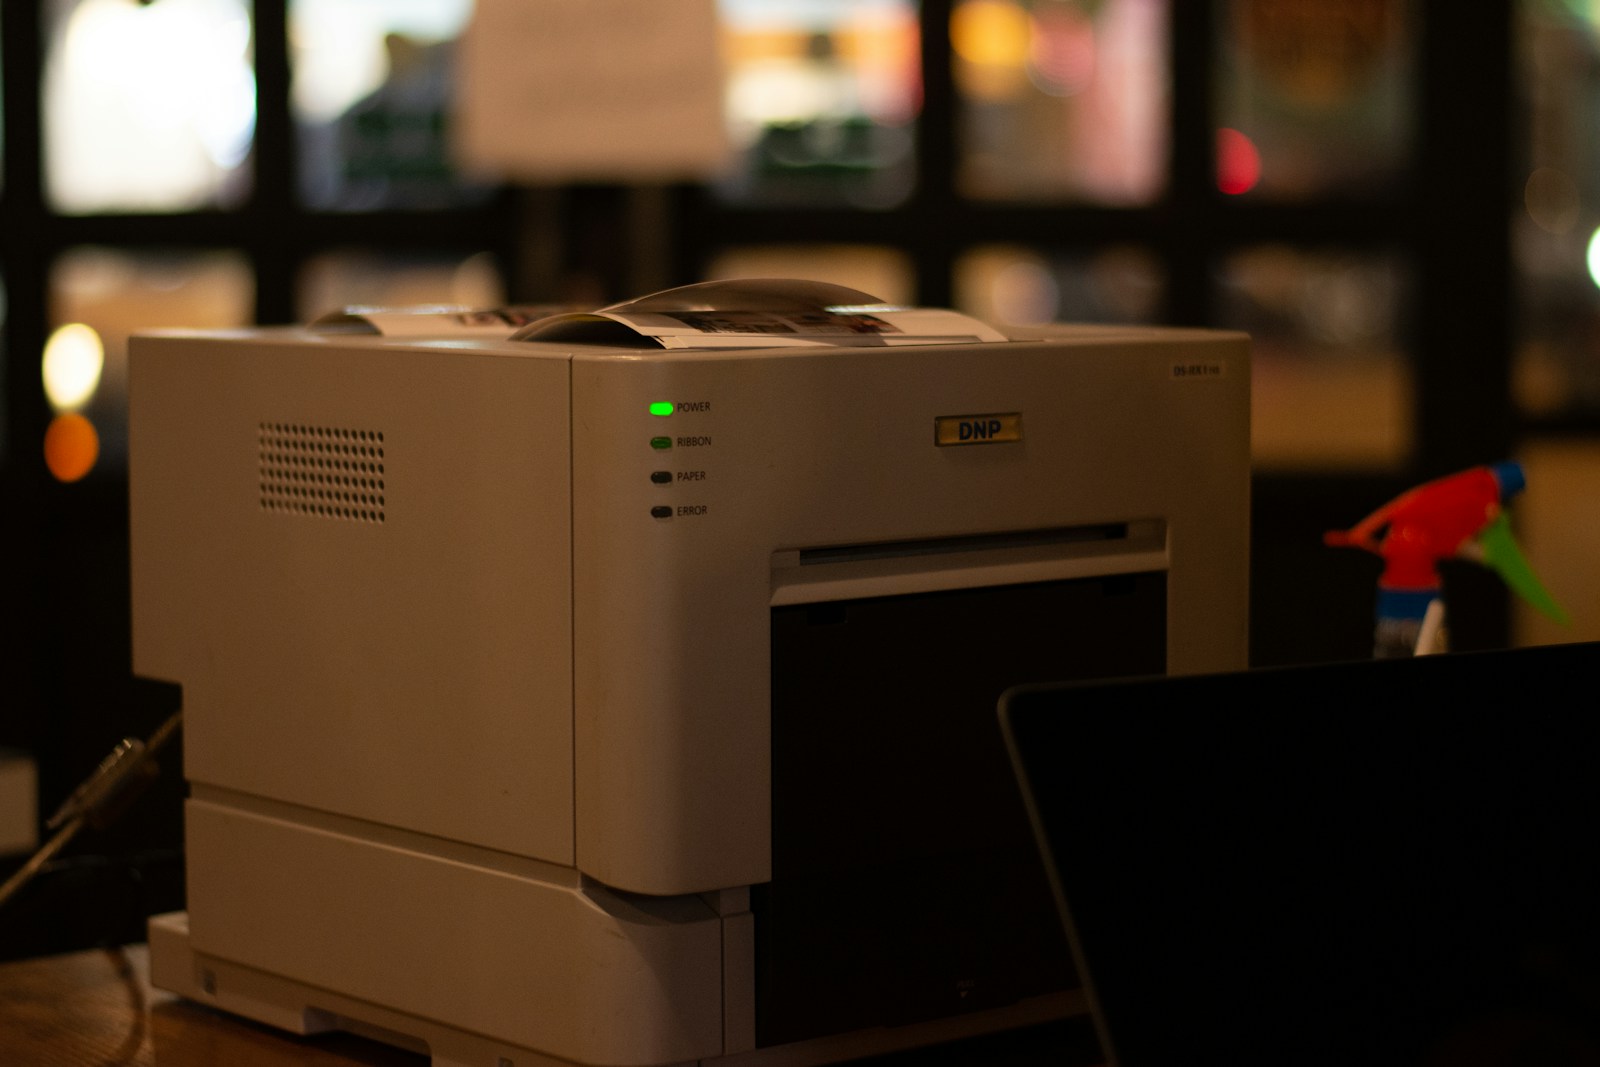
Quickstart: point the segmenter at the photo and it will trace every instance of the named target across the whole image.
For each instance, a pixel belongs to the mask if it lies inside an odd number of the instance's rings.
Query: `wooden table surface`
[[[299,1037],[192,1003],[150,986],[146,946],[133,946],[0,963],[0,1067],[352,1067],[428,1067],[430,1058],[342,1032]],[[1081,1067],[1099,1060],[1086,1019],[1065,1021],[856,1061],[857,1067]]]
[[[429,1058],[343,1033],[301,1038],[201,1007],[149,986],[147,949],[141,945],[118,950],[91,951],[0,964],[0,1065],[7,1067],[156,1067],[349,1067],[353,1064],[392,1067],[427,1067]]]

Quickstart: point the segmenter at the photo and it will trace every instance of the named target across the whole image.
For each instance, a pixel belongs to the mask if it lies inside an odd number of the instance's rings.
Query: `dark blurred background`
[[[173,694],[131,678],[126,523],[125,339],[140,328],[297,322],[347,304],[605,302],[706,278],[757,275],[825,278],[895,301],[958,307],[1001,324],[1074,320],[1237,327],[1254,335],[1254,524],[1251,661],[1256,665],[1362,658],[1369,653],[1376,559],[1320,542],[1406,488],[1433,477],[1511,456],[1526,465],[1529,489],[1511,510],[1534,568],[1577,618],[1563,630],[1512,601],[1492,574],[1462,563],[1446,576],[1455,648],[1600,638],[1590,513],[1600,495],[1600,104],[1600,15],[1574,0],[925,0],[721,0],[732,166],[713,181],[646,185],[501,183],[463,178],[449,153],[456,42],[472,15],[471,0],[8,0],[0,17],[0,740],[0,797],[28,791],[23,768],[36,768],[38,812],[0,810],[5,825],[32,830],[124,735],[147,735],[167,715]],[[181,905],[179,746],[165,753],[166,776],[113,831],[88,833],[0,921],[0,958],[140,938],[145,913]],[[47,432],[70,445],[83,418],[99,444],[92,464],[68,446],[47,465]]]

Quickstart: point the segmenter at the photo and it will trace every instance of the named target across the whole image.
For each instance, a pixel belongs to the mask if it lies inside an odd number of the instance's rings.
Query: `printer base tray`
[[[298,1035],[341,1031],[431,1057],[432,1067],[573,1067],[573,1062],[493,1039],[417,1015],[397,1011],[196,951],[190,943],[187,912],[152,916],[148,928],[151,984],[197,1003]],[[867,1030],[684,1062],[680,1067],[815,1067],[1039,1024],[1086,1013],[1087,1007],[1080,991],[1069,991],[1036,998],[1003,1008],[898,1027]]]

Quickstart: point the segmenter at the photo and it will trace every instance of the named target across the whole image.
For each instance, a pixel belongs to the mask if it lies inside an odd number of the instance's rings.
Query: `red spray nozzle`
[[[1378,554],[1386,561],[1379,588],[1421,590],[1439,586],[1438,561],[1454,557],[1499,515],[1503,504],[1522,489],[1525,483],[1521,467],[1512,461],[1474,468],[1429,482],[1401,494],[1348,530],[1325,533],[1324,542],[1332,546],[1360,547]]]

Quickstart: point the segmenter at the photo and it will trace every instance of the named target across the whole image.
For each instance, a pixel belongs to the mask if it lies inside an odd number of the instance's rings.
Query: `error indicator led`
[[[649,406],[649,411],[651,415],[664,417],[673,414],[674,406],[673,402],[652,402]]]

